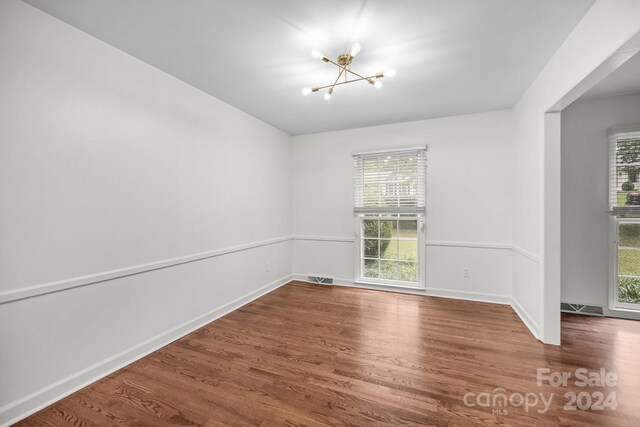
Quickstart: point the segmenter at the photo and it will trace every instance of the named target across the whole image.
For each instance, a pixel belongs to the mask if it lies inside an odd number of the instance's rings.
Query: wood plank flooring
[[[292,282],[17,423],[22,426],[120,426],[131,425],[276,426],[449,425],[466,426],[489,425],[555,425],[640,426],[640,322],[563,314],[562,347],[546,346],[535,340],[509,306]],[[576,387],[573,377],[567,386],[536,385],[536,369],[549,367],[553,371],[573,372],[580,367],[595,371],[602,367],[619,375],[616,387]],[[480,393],[493,395],[496,388],[518,405],[517,393],[555,393],[549,410],[541,415],[542,403],[528,410],[513,405],[477,406]],[[564,410],[566,392],[615,392],[618,405],[615,410]],[[476,406],[465,405],[464,396],[471,391],[466,400]]]

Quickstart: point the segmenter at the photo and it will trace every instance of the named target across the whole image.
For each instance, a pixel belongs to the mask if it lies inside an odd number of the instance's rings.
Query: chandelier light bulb
[[[376,80],[374,84],[374,87],[377,88],[381,88],[382,86],[382,82],[378,80]]]
[[[311,93],[312,92],[311,88],[310,88],[306,87],[308,88],[303,88],[302,91],[302,95],[306,95],[305,96]]]
[[[396,76],[397,73],[395,69],[390,69],[384,72],[384,74],[385,77],[391,77],[389,78]]]
[[[361,47],[360,43],[356,42],[352,45],[351,49],[350,54],[353,58],[354,57],[360,52],[361,48]]]
[[[329,92],[328,92],[324,94],[324,99],[328,101],[329,100],[331,99],[332,94]]]
[[[312,50],[311,54],[314,59],[320,59],[324,56],[323,55],[318,49],[313,49],[315,50]]]

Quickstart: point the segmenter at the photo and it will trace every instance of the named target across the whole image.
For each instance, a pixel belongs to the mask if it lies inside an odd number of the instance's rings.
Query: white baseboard
[[[516,313],[535,338],[543,342],[538,324],[537,324],[529,314],[518,302],[515,298],[512,298],[510,304],[515,313]]]
[[[438,288],[427,288],[426,291],[427,295],[431,296],[465,300],[471,301],[484,302],[505,305],[510,304],[511,298],[507,296],[495,294],[454,290]]]
[[[356,282],[352,280],[341,278],[334,278],[334,285],[359,288],[363,289],[387,291],[425,296],[430,296],[464,300],[493,303],[507,305],[511,304],[511,297],[507,296],[494,294],[453,290],[441,288],[437,288],[429,287],[425,289],[417,289],[405,288],[394,286],[388,286]],[[310,283],[307,279],[307,275],[299,274],[293,274],[294,280],[302,281]]]
[[[205,325],[280,287],[293,279],[293,275],[288,275],[236,299],[167,331],[84,369],[61,380],[4,406],[0,408],[0,426],[8,426],[32,414],[90,384],[110,374]]]
[[[624,319],[633,320],[640,320],[640,312],[633,310],[624,309],[620,308],[615,308],[603,307],[604,316]]]

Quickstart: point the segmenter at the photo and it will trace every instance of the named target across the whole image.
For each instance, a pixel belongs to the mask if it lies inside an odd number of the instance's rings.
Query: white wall
[[[517,305],[529,320],[530,327],[538,330],[543,342],[560,343],[560,221],[560,138],[549,134],[545,137],[545,113],[609,57],[640,29],[640,2],[636,0],[597,0],[560,48],[554,55],[520,99],[514,108],[515,128],[514,148],[515,182],[513,243],[518,250],[514,251],[513,297]]]
[[[511,156],[512,116],[510,110],[486,113],[300,136],[292,138],[293,234],[298,237],[294,244],[293,271],[300,275],[316,274],[332,276],[342,283],[353,283],[355,272],[353,197],[353,169],[352,152],[373,149],[428,145],[426,238],[428,243],[426,252],[427,284],[430,292],[453,296],[503,301],[511,300],[511,250],[513,175]],[[470,268],[471,278],[463,278],[464,267]]]
[[[562,283],[561,291],[562,301],[608,307],[609,262],[609,195],[608,191],[609,167],[609,143],[607,131],[611,126],[640,123],[640,94],[578,100],[562,111]]]
[[[291,278],[290,210],[290,136],[202,92],[17,0],[0,2],[0,347],[0,425],[93,379]]]

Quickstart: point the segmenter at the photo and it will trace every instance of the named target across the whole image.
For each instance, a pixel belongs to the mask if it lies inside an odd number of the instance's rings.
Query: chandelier
[[[312,57],[334,65],[338,67],[338,74],[336,80],[331,84],[320,86],[309,87],[302,90],[302,95],[307,95],[313,92],[318,92],[325,89],[328,89],[324,95],[324,100],[330,100],[336,86],[352,83],[360,81],[365,81],[376,88],[382,87],[382,82],[379,80],[384,77],[392,77],[397,73],[393,69],[383,72],[378,72],[373,75],[368,76],[364,76],[352,70],[351,67],[354,57],[361,51],[361,45],[356,42],[351,47],[350,53],[339,55],[335,62],[316,49],[312,51]]]

